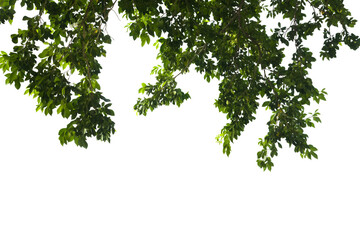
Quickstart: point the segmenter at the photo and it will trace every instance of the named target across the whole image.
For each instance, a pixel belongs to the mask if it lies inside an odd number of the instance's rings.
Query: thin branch
[[[103,15],[105,22],[107,18],[108,20],[108,16],[110,12],[111,11],[112,11],[117,1],[117,0],[113,2],[111,7],[106,12],[104,8]],[[97,41],[100,35],[101,31],[101,29],[102,25],[100,23],[97,30],[98,30],[98,33],[95,41]],[[105,29],[106,27],[106,21],[105,23]]]
[[[189,67],[195,58],[197,56],[203,51],[206,49],[207,44],[205,44],[198,49],[197,50],[194,54],[192,58],[188,61],[187,62],[186,66],[174,77],[174,79],[178,77],[180,75],[184,73]]]
[[[279,100],[278,102],[279,97],[277,92],[274,86],[267,76],[264,68],[264,77],[266,81],[269,85],[273,91],[273,92],[275,96],[275,100],[278,107],[279,107]]]
[[[223,29],[218,33],[222,34],[236,18],[240,15],[242,9],[243,3],[244,5],[244,0],[242,0],[242,1],[239,6],[239,7],[238,11],[235,14],[230,20],[227,24],[227,25],[223,27]]]
[[[86,27],[85,23],[87,16],[89,12],[90,7],[93,1],[94,0],[90,0],[86,9],[82,23],[83,29],[83,33],[82,50],[83,56],[85,60],[86,64],[86,69],[89,85],[89,87],[92,93],[94,90],[92,86],[92,84],[90,72],[90,66],[86,53],[86,47],[84,43],[86,36]]]
[[[249,39],[252,43],[256,45],[258,49],[258,55],[257,66],[258,68],[262,57],[262,50],[260,45],[258,41],[249,35],[244,29],[241,22],[241,17],[239,14],[238,22],[239,30],[243,33],[245,37]],[[266,81],[269,85],[273,91],[276,101],[278,107],[279,105],[278,98],[279,98],[274,85],[272,83],[268,78],[264,68],[264,77]],[[256,68],[254,68],[254,76],[255,74]]]
[[[257,66],[259,66],[261,58],[262,58],[262,52],[261,47],[258,41],[257,41],[246,32],[245,32],[241,23],[241,19],[239,16],[239,28],[244,35],[246,37],[254,44],[257,46],[259,54],[258,55]],[[255,68],[254,71],[256,70]]]

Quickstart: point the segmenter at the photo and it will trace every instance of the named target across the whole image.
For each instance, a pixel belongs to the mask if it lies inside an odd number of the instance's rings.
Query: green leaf
[[[39,54],[40,59],[41,58],[44,58],[50,56],[51,52],[51,51],[50,47],[46,48]]]
[[[0,0],[0,7],[3,7],[4,8],[9,6],[9,0]]]

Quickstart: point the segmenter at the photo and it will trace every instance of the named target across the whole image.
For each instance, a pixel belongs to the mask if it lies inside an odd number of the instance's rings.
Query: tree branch
[[[94,90],[92,86],[92,84],[90,72],[90,66],[86,53],[85,39],[87,37],[86,35],[87,31],[84,29],[86,29],[86,25],[85,23],[87,16],[89,12],[90,7],[93,1],[94,0],[90,0],[86,9],[82,23],[83,28],[83,32],[82,48],[83,57],[84,57],[86,64],[86,73],[88,78],[89,86],[89,87],[92,93]]]

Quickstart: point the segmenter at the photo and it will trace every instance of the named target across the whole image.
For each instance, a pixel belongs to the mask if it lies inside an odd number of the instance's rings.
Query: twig
[[[221,31],[218,33],[222,34],[229,26],[236,18],[240,15],[242,7],[244,3],[244,0],[242,0],[242,2],[240,4],[238,11],[236,13],[230,20],[227,24],[227,25],[223,27]]]
[[[82,23],[83,29],[83,33],[82,50],[83,56],[85,60],[86,64],[86,69],[89,85],[89,87],[92,93],[93,90],[90,72],[90,65],[86,54],[86,50],[85,47],[86,47],[84,43],[86,37],[86,33],[87,31],[85,30],[86,28],[85,22],[88,14],[89,12],[90,7],[93,1],[94,0],[90,0],[86,9]]]
[[[275,89],[274,85],[272,83],[268,78],[266,74],[265,69],[264,70],[264,77],[267,83],[269,84],[273,91],[275,96],[275,100],[278,107],[279,107],[279,103],[278,98],[279,100],[278,94]]]
[[[206,49],[207,44],[205,44],[202,46],[198,49],[197,48],[197,52],[195,52],[192,58],[188,61],[187,62],[186,66],[174,77],[174,79],[178,77],[178,76],[182,74],[188,69],[192,62],[195,58],[197,56],[205,49]]]

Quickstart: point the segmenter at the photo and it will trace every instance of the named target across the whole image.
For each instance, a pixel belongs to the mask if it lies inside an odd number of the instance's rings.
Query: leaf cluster
[[[110,109],[111,103],[102,95],[98,81],[101,68],[97,58],[107,56],[103,44],[111,44],[111,37],[105,33],[104,29],[108,20],[108,14],[115,4],[111,1],[28,1],[20,2],[22,8],[38,13],[34,17],[24,16],[23,21],[27,22],[27,29],[19,29],[17,33],[10,36],[15,45],[10,53],[1,52],[0,61],[0,67],[5,74],[7,84],[13,84],[18,90],[23,83],[27,83],[25,93],[37,98],[38,103],[36,110],[41,110],[47,115],[51,115],[54,110],[63,117],[72,119],[67,126],[59,131],[59,138],[61,145],[74,140],[76,145],[87,148],[87,137],[95,137],[99,140],[110,141],[110,136],[115,132],[114,123],[109,116],[114,116],[114,111]],[[8,11],[7,15],[1,15],[1,19],[12,21],[15,11],[15,1],[3,1],[1,11]],[[76,70],[82,78],[79,82],[71,83],[70,77]]]

